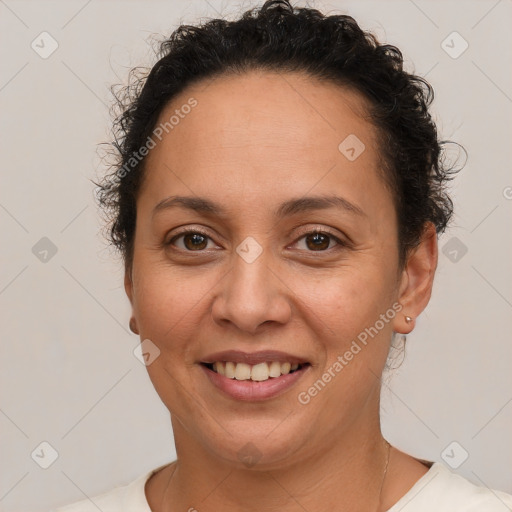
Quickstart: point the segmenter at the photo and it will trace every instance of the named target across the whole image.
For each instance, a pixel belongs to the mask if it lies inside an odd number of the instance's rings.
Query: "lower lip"
[[[273,398],[283,393],[292,387],[303,375],[309,367],[309,365],[305,366],[300,369],[293,372],[276,378],[270,378],[266,381],[238,380],[228,378],[217,373],[203,365],[200,365],[211,383],[223,392],[233,398],[238,400],[251,401],[258,401]]]

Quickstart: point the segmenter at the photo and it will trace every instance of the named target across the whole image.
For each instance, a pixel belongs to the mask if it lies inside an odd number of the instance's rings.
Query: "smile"
[[[223,361],[205,365],[210,369],[218,374],[231,379],[235,379],[241,381],[249,380],[261,382],[273,378],[277,378],[294,372],[303,366],[296,363],[274,361],[270,362],[264,362],[253,365],[245,364],[247,363],[225,362],[221,362]]]
[[[213,354],[201,361],[199,365],[210,382],[225,395],[237,400],[254,401],[269,399],[280,395],[292,387],[310,368],[311,364],[305,360],[292,355],[274,351],[264,351],[250,354],[237,351],[227,351],[221,353]]]

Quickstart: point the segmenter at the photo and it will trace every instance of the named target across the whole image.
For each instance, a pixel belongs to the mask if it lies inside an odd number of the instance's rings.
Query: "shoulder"
[[[447,467],[440,463],[434,463],[430,469],[388,512],[430,512],[434,510],[438,512],[512,512],[512,495],[485,487],[476,485],[465,478],[450,471]]]
[[[165,465],[142,474],[134,480],[126,485],[116,487],[108,491],[58,508],[50,512],[98,512],[99,509],[103,512],[151,512],[145,493],[145,485],[151,476],[165,466]]]

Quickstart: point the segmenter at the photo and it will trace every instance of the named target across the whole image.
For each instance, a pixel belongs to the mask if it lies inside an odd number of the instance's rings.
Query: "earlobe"
[[[400,314],[395,318],[394,325],[395,332],[406,334],[410,333],[414,328],[416,319],[426,307],[430,299],[438,257],[437,233],[434,225],[429,222],[425,227],[419,245],[413,249],[408,257],[402,276],[399,293],[399,301],[402,306]]]
[[[139,331],[137,327],[135,318],[132,316],[130,319],[129,323],[129,327],[131,331],[135,334],[140,334]]]

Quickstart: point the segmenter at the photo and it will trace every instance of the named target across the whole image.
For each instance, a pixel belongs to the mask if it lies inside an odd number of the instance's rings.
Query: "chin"
[[[291,465],[298,459],[297,454],[299,450],[303,455],[309,436],[303,425],[298,425],[294,428],[290,425],[283,429],[283,417],[272,421],[273,426],[269,429],[269,421],[264,422],[259,426],[253,424],[251,429],[247,428],[247,421],[239,421],[225,427],[232,435],[217,426],[207,432],[203,431],[201,443],[206,450],[214,457],[222,461],[227,465],[239,469],[246,469],[256,471],[268,471]],[[216,432],[215,436],[211,436],[212,431]]]

